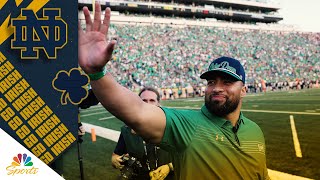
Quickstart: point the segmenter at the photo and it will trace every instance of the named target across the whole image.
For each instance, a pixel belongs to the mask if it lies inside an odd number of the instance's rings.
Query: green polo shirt
[[[241,114],[238,121],[239,127],[237,133],[233,133],[231,122],[211,114],[204,105],[200,111],[188,110],[178,110],[161,107],[166,115],[166,126],[164,135],[160,147],[172,153],[174,160],[175,178],[182,180],[233,179],[269,179],[266,166],[265,147],[265,142],[263,134],[258,125]]]

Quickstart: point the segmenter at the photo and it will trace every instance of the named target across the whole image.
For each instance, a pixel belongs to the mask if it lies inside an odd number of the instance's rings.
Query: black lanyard
[[[144,148],[146,159],[146,163],[149,171],[151,170],[150,166],[150,162],[148,156],[147,150],[146,143],[147,142],[143,141]],[[157,150],[157,146],[154,146],[155,161],[155,168],[159,167],[158,166],[158,159]]]

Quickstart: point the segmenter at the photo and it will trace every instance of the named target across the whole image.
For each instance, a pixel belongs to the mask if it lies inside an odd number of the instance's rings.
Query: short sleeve
[[[163,138],[160,144],[161,148],[162,148],[168,151],[180,152],[187,148],[195,132],[195,124],[193,121],[194,114],[193,111],[189,110],[181,110],[171,109],[163,107],[161,107],[165,113],[166,117],[166,126]]]

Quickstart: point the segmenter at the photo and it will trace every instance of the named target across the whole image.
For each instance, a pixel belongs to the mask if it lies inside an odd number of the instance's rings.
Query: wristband
[[[96,73],[90,74],[88,74],[90,80],[98,80],[102,78],[104,76],[105,76],[106,73],[104,72],[105,68],[103,68],[102,71]]]

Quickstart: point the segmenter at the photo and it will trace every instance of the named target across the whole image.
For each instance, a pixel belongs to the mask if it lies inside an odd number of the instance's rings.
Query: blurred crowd
[[[240,31],[229,29],[223,29],[215,27],[174,27],[158,25],[149,26],[143,25],[125,25],[113,24],[109,31],[110,37],[118,41],[112,62],[107,64],[107,68],[117,79],[121,84],[131,89],[135,89],[138,86],[150,86],[158,88],[185,88],[189,86],[196,87],[201,87],[205,85],[205,81],[199,78],[200,74],[206,70],[212,59],[222,56],[229,56],[238,59],[245,66],[247,86],[258,89],[264,84],[259,86],[262,80],[270,88],[278,88],[279,84],[283,86],[286,85],[295,84],[304,82],[307,88],[307,83],[315,83],[320,78],[320,33],[282,32],[271,32],[254,30]]]

